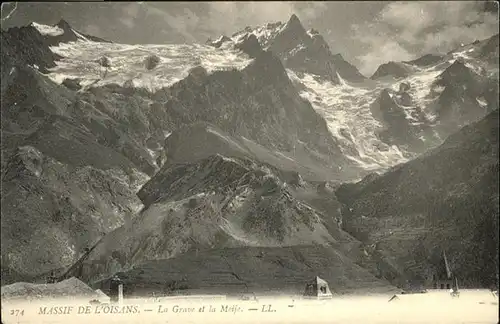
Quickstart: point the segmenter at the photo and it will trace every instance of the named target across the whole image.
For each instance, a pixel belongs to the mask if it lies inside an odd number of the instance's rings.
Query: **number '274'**
[[[24,309],[20,310],[21,309],[12,309],[14,310],[10,310],[10,315],[17,316],[23,316],[24,314]]]

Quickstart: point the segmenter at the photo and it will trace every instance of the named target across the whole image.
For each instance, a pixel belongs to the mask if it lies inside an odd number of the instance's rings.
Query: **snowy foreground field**
[[[389,302],[391,295],[353,296],[337,296],[329,300],[306,300],[299,297],[257,297],[257,300],[239,300],[213,296],[194,296],[187,298],[139,299],[125,299],[123,304],[89,304],[88,300],[18,301],[2,300],[2,322],[7,324],[16,323],[94,323],[208,323],[340,323],[344,324],[355,323],[448,323],[452,324],[467,323],[498,323],[498,298],[486,290],[462,290],[460,299],[452,299],[447,292],[430,292],[426,294],[398,295],[398,299]]]

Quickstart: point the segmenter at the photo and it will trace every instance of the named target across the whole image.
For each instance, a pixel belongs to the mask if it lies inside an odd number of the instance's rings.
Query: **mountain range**
[[[2,196],[2,284],[42,280],[52,270],[62,277],[75,276],[98,287],[116,272],[126,281],[127,292],[138,294],[182,284],[184,288],[203,291],[300,289],[309,276],[322,275],[337,292],[364,289],[388,290],[427,280],[439,262],[436,256],[445,248],[457,273],[471,286],[498,286],[498,235],[498,157],[498,35],[468,44],[442,55],[430,54],[409,62],[387,62],[368,79],[338,53],[333,54],[322,36],[315,30],[306,30],[294,14],[287,23],[271,23],[195,45],[124,45],[77,32],[64,19],[52,27],[35,23],[1,32]]]

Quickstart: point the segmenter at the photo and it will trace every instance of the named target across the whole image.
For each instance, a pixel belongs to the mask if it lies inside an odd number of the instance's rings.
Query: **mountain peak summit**
[[[292,14],[292,15],[286,24],[288,28],[293,28],[291,29],[299,28],[304,29],[304,28],[301,23],[297,15],[296,14]]]
[[[289,20],[289,22],[295,22],[293,23],[297,22],[300,23],[300,21],[297,15],[296,14],[292,14]]]
[[[65,21],[62,17],[57,24],[54,26],[56,26],[63,29],[64,30],[66,30],[72,27],[70,25],[66,20]]]

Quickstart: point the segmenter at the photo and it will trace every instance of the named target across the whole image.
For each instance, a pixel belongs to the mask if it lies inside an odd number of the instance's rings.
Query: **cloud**
[[[353,33],[354,37],[364,43],[366,49],[365,53],[360,54],[358,58],[361,62],[360,70],[365,73],[370,74],[381,64],[390,61],[400,61],[415,58],[428,53],[442,53],[454,49],[461,43],[470,43],[477,39],[483,39],[489,37],[498,32],[498,16],[489,12],[485,12],[482,3],[477,1],[438,1],[434,2],[393,2],[383,8],[373,23],[353,26]]]
[[[85,33],[89,35],[96,36],[101,36],[102,38],[103,34],[102,31],[100,27],[94,24],[91,25],[83,26],[82,31]]]
[[[358,60],[361,61],[361,65],[358,67],[361,72],[368,76],[374,72],[374,66],[376,70],[376,68],[382,64],[392,61],[407,61],[413,59],[413,54],[411,53],[400,44],[396,41],[392,40],[387,40],[383,38],[378,38],[380,45],[373,47],[371,51],[363,55],[358,56]]]
[[[209,7],[206,19],[203,21],[204,29],[211,30],[220,34],[230,35],[237,31],[249,26],[259,26],[271,22],[282,21],[287,21],[294,12],[303,21],[312,21],[321,14],[326,6],[324,2],[227,2],[219,2],[215,1],[209,3]]]
[[[175,33],[180,34],[186,42],[203,42],[209,37],[217,37],[222,34],[230,35],[248,26],[256,26],[278,21],[287,21],[293,13],[297,14],[303,22],[310,22],[323,13],[327,5],[322,2],[215,2],[173,4],[165,3],[143,2],[130,3],[120,6],[120,15],[115,16],[121,24],[130,29],[143,28],[146,22],[150,28],[157,25],[159,34],[168,34],[176,40]]]
[[[136,25],[136,20],[138,16],[140,8],[140,4],[138,3],[131,3],[122,7],[122,15],[123,16],[119,17],[120,22],[126,26],[130,29],[134,28]]]
[[[193,12],[187,8],[180,12],[176,12],[175,14],[171,14],[166,10],[162,8],[156,6],[154,2],[143,2],[139,5],[145,10],[146,15],[149,15],[157,19],[161,19],[160,23],[168,25],[170,29],[175,31],[180,34],[184,37],[186,41],[191,42],[196,42],[197,38],[194,34],[195,29],[198,24],[199,20],[198,16]]]

